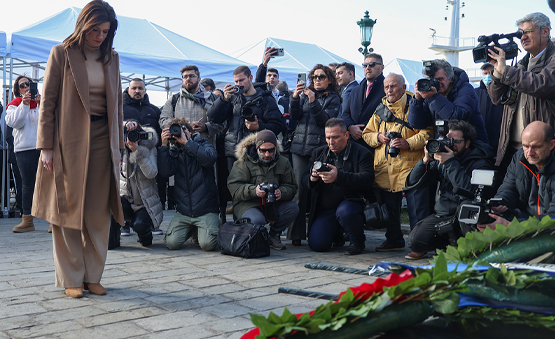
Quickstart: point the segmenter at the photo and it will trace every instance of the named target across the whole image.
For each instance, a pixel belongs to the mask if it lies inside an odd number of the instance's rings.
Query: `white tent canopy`
[[[418,79],[424,78],[422,72],[423,66],[421,61],[416,61],[404,59],[394,59],[385,66],[383,73],[386,77],[391,73],[400,74],[404,76],[407,86],[407,90],[414,92],[415,84]]]
[[[267,67],[278,69],[280,76],[280,80],[286,81],[290,87],[295,86],[298,73],[302,73],[310,71],[316,64],[322,64],[327,65],[334,62],[341,63],[350,61],[328,51],[314,44],[278,39],[269,37],[253,45],[245,47],[238,51],[230,54],[234,57],[252,64],[259,65],[262,61],[264,53],[266,47],[278,47],[284,49],[284,56],[272,58]],[[357,81],[361,81],[364,77],[364,72],[360,64],[354,63],[355,67],[355,73]]]
[[[186,65],[193,64],[199,67],[202,77],[211,78],[215,81],[229,81],[232,77],[233,70],[244,63],[240,61],[181,36],[147,20],[118,16],[119,23],[114,42],[114,49],[120,54],[120,67],[123,78],[141,77],[146,74],[147,84],[159,86],[166,90],[179,88],[181,84],[179,70]],[[73,32],[77,18],[81,9],[72,7],[14,33],[11,36],[10,56],[14,59],[14,68],[34,66],[43,70],[51,49],[55,45],[60,43]],[[168,77],[174,81],[168,86],[166,82]]]

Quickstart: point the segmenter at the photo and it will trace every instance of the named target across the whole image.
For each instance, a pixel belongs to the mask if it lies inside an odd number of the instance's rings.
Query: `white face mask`
[[[488,86],[491,81],[492,80],[491,75],[487,74],[489,75],[483,76],[482,80],[486,87]]]

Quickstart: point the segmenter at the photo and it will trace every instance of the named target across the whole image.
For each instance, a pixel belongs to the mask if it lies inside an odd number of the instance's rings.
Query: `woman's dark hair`
[[[324,71],[325,74],[330,83],[322,95],[323,96],[329,95],[331,93],[335,93],[339,94],[339,88],[335,74],[328,66],[325,66],[321,64],[317,64],[309,73],[310,85],[307,87],[315,92],[314,84],[312,80],[312,76],[314,75],[315,71],[319,69]]]
[[[77,19],[76,26],[74,32],[64,40],[64,48],[67,49],[76,46],[81,50],[84,57],[85,55],[85,37],[88,32],[102,24],[108,22],[110,23],[110,29],[105,39],[99,48],[100,52],[100,56],[98,60],[102,61],[106,64],[110,63],[112,58],[112,47],[114,38],[118,25],[118,23],[114,9],[106,2],[101,0],[93,0],[86,5],[81,11]]]
[[[22,96],[19,91],[19,81],[24,78],[28,79],[30,83],[33,80],[29,77],[25,75],[21,75],[16,78],[16,79],[13,86],[13,95],[16,97],[20,97]]]

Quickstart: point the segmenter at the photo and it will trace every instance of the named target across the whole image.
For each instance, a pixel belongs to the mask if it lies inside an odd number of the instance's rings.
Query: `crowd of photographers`
[[[405,251],[405,238],[401,229],[401,204],[405,196],[410,224],[407,259],[422,259],[437,248],[443,248],[468,231],[508,224],[512,218],[540,217],[555,214],[554,126],[555,122],[555,47],[550,38],[550,21],[543,13],[532,13],[517,21],[518,31],[512,34],[479,37],[480,44],[474,51],[474,61],[482,63],[483,79],[475,90],[466,72],[442,59],[423,62],[423,78],[416,83],[414,93],[408,91],[402,74],[383,74],[383,57],[375,53],[367,54],[363,63],[364,79],[357,83],[352,63],[317,65],[307,74],[299,74],[295,90],[289,91],[286,83],[279,81],[279,69],[269,67],[271,60],[283,54],[283,48],[266,48],[255,82],[248,66],[238,67],[233,73],[234,83],[217,90],[212,79],[202,79],[199,68],[191,64],[181,69],[183,87],[160,108],[150,104],[143,79],[133,79],[123,94],[125,150],[122,154],[120,192],[126,225],[118,225],[113,219],[110,235],[110,249],[119,246],[119,236],[130,235],[134,229],[142,246],[150,246],[154,235],[164,234],[160,229],[164,208],[175,208],[176,212],[163,238],[168,249],[177,250],[189,239],[206,251],[215,249],[219,226],[226,221],[226,213],[233,213],[234,219],[249,218],[253,224],[269,224],[271,248],[285,250],[281,238],[285,231],[293,246],[300,246],[307,238],[310,249],[323,252],[349,243],[345,255],[361,254],[365,249],[364,229],[372,226],[386,228],[385,238],[375,251]],[[16,83],[23,93],[22,98],[8,104],[6,122],[14,128],[16,153],[24,141],[22,129],[33,128],[32,117],[26,120],[23,114],[39,105],[27,86]],[[507,61],[516,57],[514,38],[518,38],[527,55],[514,66],[507,65]],[[24,219],[13,232],[34,231],[28,208],[24,205]],[[502,38],[510,39],[505,45],[497,42]]]

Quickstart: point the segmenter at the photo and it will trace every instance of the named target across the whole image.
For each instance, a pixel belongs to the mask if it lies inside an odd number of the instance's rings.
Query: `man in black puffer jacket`
[[[162,130],[161,129],[158,123],[161,112],[159,108],[149,102],[149,100],[143,80],[139,78],[135,78],[131,80],[128,88],[123,91],[123,109],[124,121],[136,121],[143,127],[147,126],[155,129],[159,137]]]
[[[477,186],[471,184],[472,170],[477,169],[483,169],[488,170],[492,169],[492,165],[486,158],[486,152],[482,147],[483,143],[475,144],[476,132],[473,126],[469,122],[453,120],[449,122],[449,129],[448,138],[453,138],[454,142],[452,149],[448,149],[444,152],[435,153],[432,157],[425,148],[424,158],[417,163],[407,178],[406,183],[406,189],[417,187],[435,185],[439,182],[440,198],[436,201],[433,214],[417,223],[408,236],[408,246],[412,251],[404,257],[408,259],[422,259],[427,257],[427,252],[446,247],[449,243],[448,234],[437,234],[436,228],[439,223],[453,223],[455,214],[459,205],[463,199],[454,193],[454,188],[460,188],[474,192]],[[396,248],[391,250],[405,250]]]
[[[494,198],[502,198],[506,206],[491,207],[494,212],[500,214],[509,209],[518,209],[517,218],[522,221],[534,216],[540,220],[546,216],[555,217],[555,148],[554,131],[548,124],[538,121],[530,123],[522,132],[522,147],[513,157],[502,184]],[[484,230],[486,226],[495,229],[496,224],[508,225],[510,221],[498,215],[489,214],[496,221],[487,225],[478,225],[480,229]]]
[[[170,250],[178,249],[188,238],[192,236],[194,231],[198,230],[198,242],[201,248],[206,251],[213,250],[216,246],[220,220],[219,216],[218,191],[216,185],[214,170],[214,164],[217,158],[217,152],[213,145],[206,139],[198,137],[191,138],[192,127],[186,119],[173,119],[170,124],[177,123],[182,126],[181,136],[172,140],[173,146],[168,146],[171,135],[167,127],[162,132],[162,146],[158,148],[158,166],[159,174],[167,177],[175,175],[175,187],[176,213],[170,223],[165,238],[166,245]]]
[[[224,88],[224,95],[218,98],[208,110],[207,114],[210,121],[220,124],[227,122],[227,130],[225,138],[225,153],[228,160],[228,169],[230,172],[235,160],[235,149],[237,144],[247,136],[265,129],[271,130],[277,136],[283,129],[282,116],[276,102],[271,93],[263,89],[254,87],[252,81],[253,77],[250,70],[247,66],[239,66],[233,73],[235,85],[227,84]],[[244,93],[240,94],[235,93],[237,86],[243,86]]]

